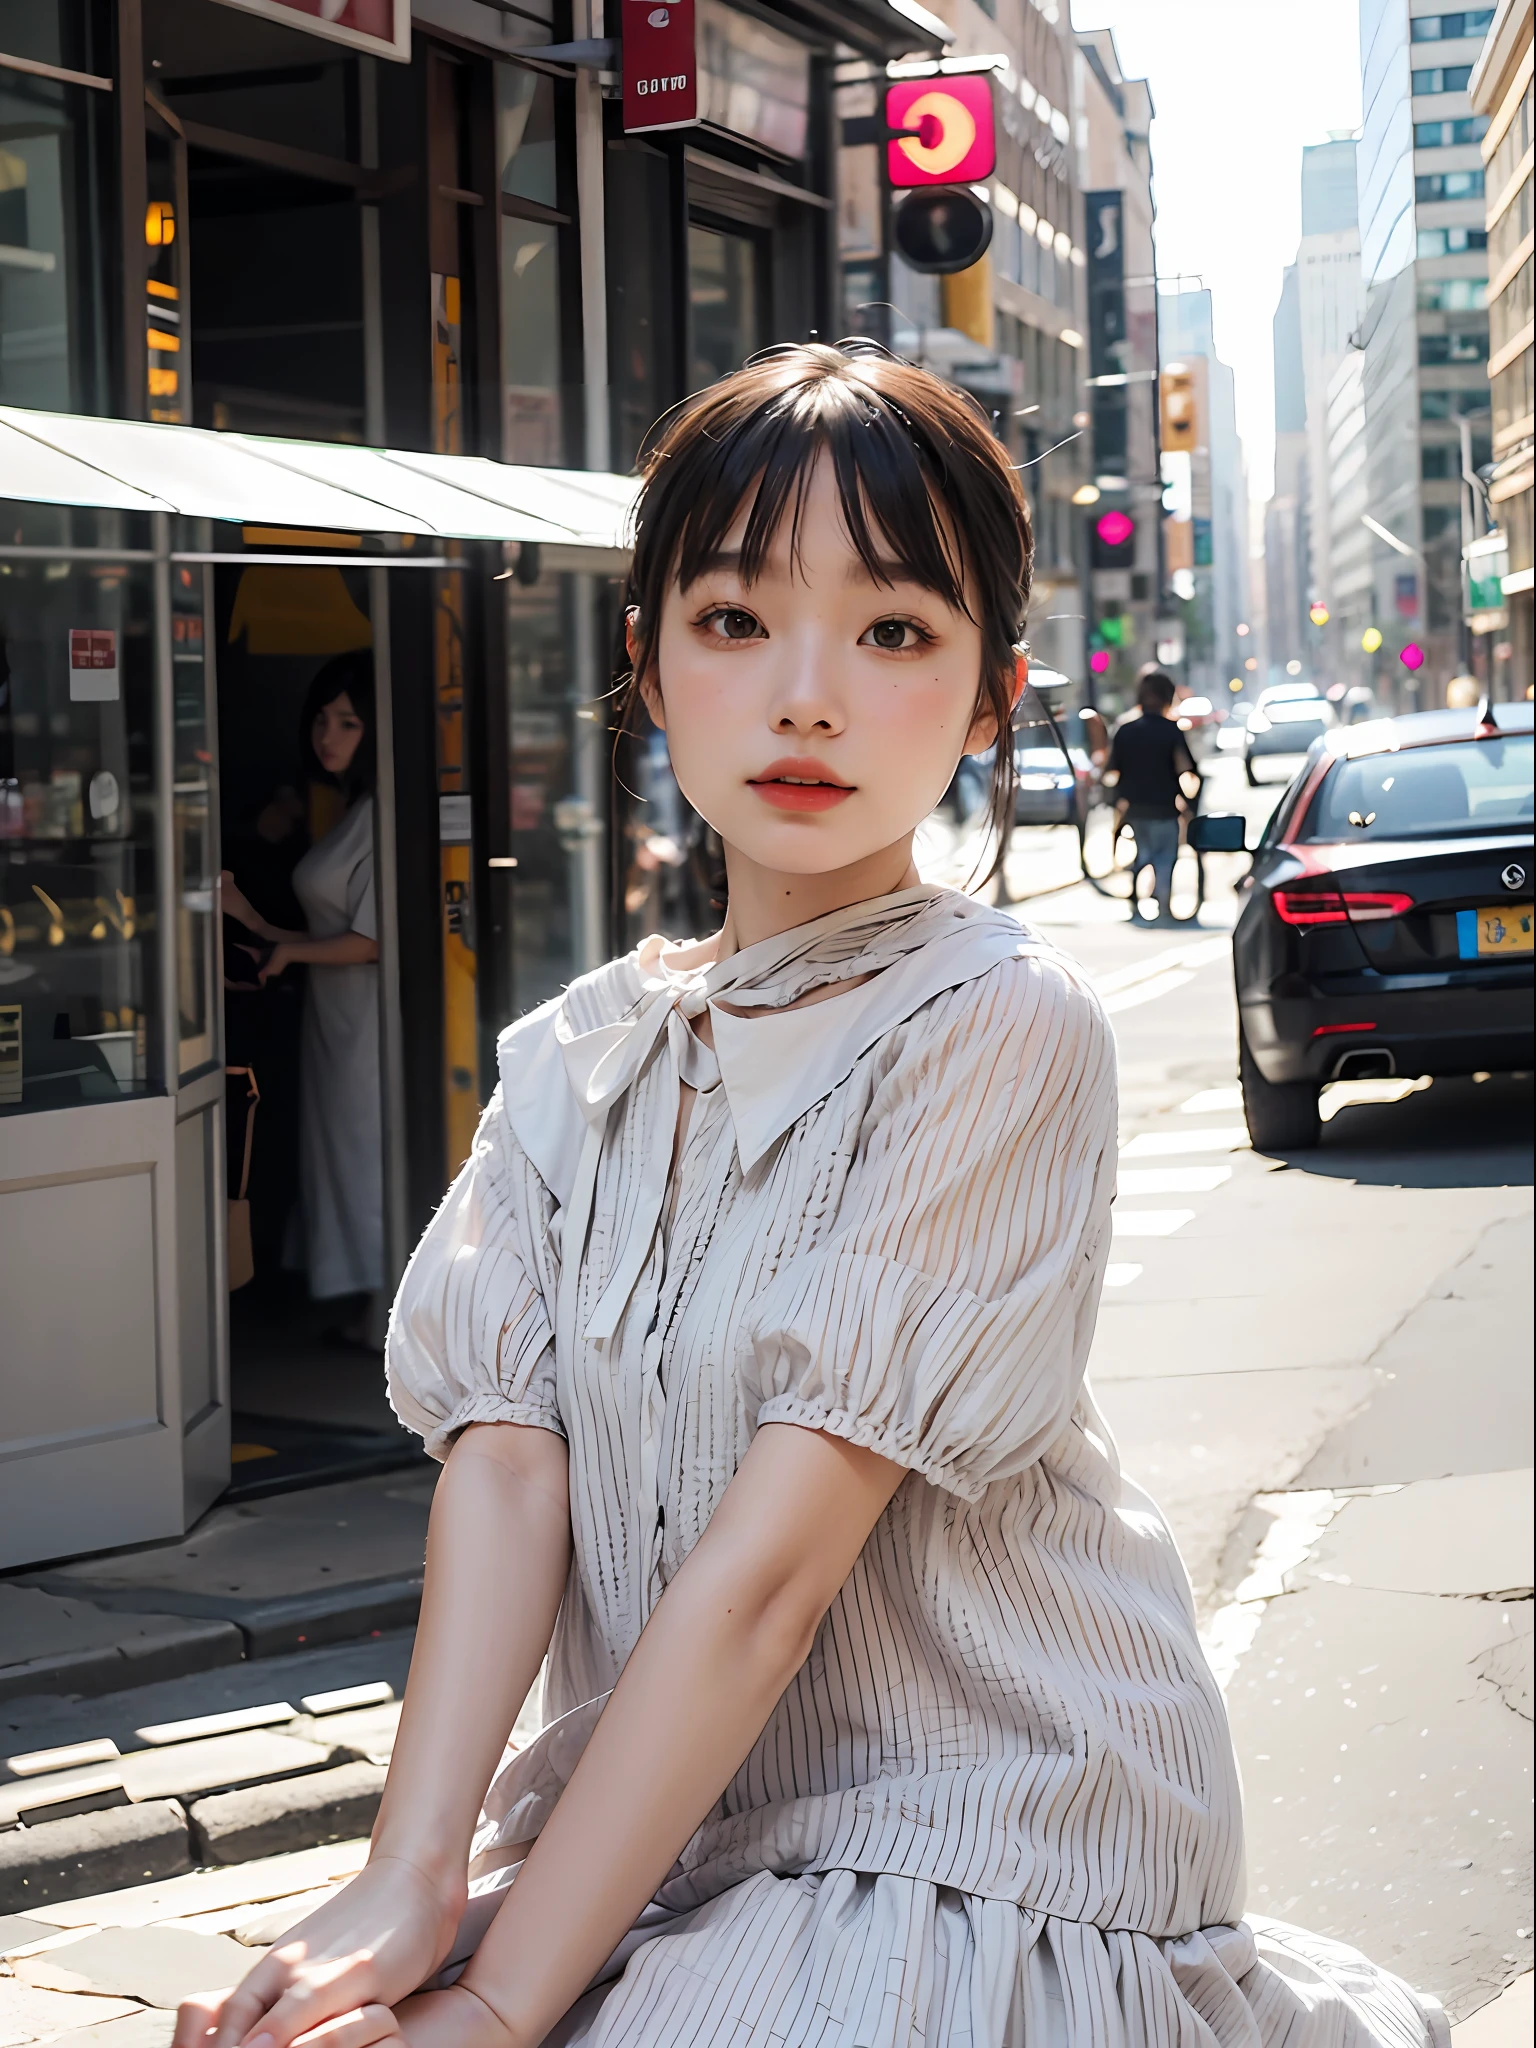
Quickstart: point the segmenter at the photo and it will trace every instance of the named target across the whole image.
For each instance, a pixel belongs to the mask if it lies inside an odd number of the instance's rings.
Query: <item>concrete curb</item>
[[[372,1829],[386,1777],[386,1766],[365,1762],[353,1762],[302,1777],[250,1786],[195,1801],[191,1808],[192,1829],[199,1862],[212,1865],[232,1865],[281,1853],[366,1836]]]
[[[44,1823],[0,1835],[0,1911],[17,1912],[181,1874],[194,1868],[186,1812],[178,1802],[164,1799]]]

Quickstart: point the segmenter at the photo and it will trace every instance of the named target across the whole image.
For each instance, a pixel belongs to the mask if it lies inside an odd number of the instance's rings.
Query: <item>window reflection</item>
[[[689,285],[693,324],[691,388],[699,389],[740,367],[763,343],[764,312],[758,237],[695,223],[689,227]]]
[[[110,95],[0,68],[0,404],[43,409],[87,412],[104,410],[107,349],[100,284],[100,241],[91,205],[109,139]],[[77,54],[58,57],[59,35],[11,34],[11,16],[35,11],[11,9],[0,15],[0,47],[22,54],[74,66]],[[39,6],[37,27],[45,26],[53,10]]]
[[[499,65],[496,74],[496,122],[501,207],[502,368],[505,414],[504,459],[515,462],[557,467],[566,460],[569,419],[563,386],[562,265],[567,259],[556,136],[555,81],[511,65]]]

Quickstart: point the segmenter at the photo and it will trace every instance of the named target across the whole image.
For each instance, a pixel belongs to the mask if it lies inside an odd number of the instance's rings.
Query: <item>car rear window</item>
[[[1312,805],[1300,838],[1308,842],[1432,837],[1529,827],[1533,820],[1533,737],[1526,734],[1385,752],[1337,763],[1326,777]]]

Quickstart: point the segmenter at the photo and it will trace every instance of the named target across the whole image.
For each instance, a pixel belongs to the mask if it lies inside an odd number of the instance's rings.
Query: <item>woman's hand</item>
[[[180,2008],[172,2048],[231,2048],[262,2035],[270,2048],[285,2048],[303,2034],[317,2040],[316,2031],[325,2027],[324,2048],[363,2048],[386,2035],[368,2030],[376,2024],[392,2023],[388,2008],[411,1994],[439,1966],[450,1948],[464,1904],[464,1885],[451,1897],[414,1865],[400,1858],[380,1857],[370,1862],[352,1881],[282,1938],[235,1989],[189,1999]]]
[[[278,942],[259,970],[258,979],[263,987],[271,980],[281,975],[297,958],[296,948],[288,942]]]

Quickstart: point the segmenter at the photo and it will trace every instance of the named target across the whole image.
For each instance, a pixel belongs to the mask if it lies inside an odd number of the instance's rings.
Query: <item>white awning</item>
[[[228,522],[324,532],[395,534],[521,542],[585,550],[626,551],[638,483],[612,474],[506,465],[485,459],[366,448],[0,407],[0,499],[180,514]]]

